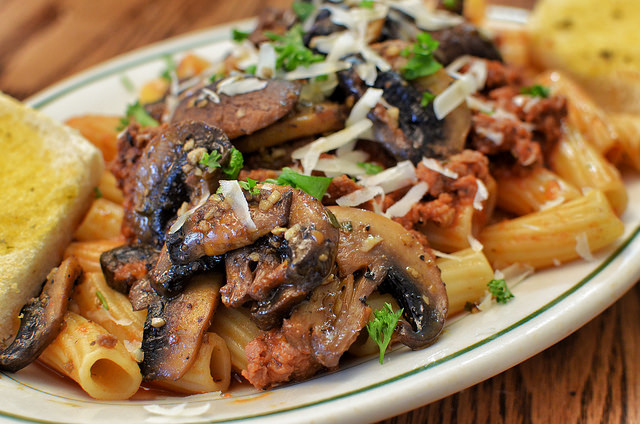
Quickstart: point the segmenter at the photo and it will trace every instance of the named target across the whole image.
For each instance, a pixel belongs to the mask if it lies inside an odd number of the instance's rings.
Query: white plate
[[[106,402],[92,400],[73,384],[51,375],[37,365],[32,365],[15,374],[0,374],[0,422],[129,423],[160,422],[214,423],[232,421],[292,423],[310,422],[365,423],[393,416],[452,394],[510,368],[564,338],[601,312],[627,291],[640,277],[640,178],[632,176],[627,178],[630,199],[629,208],[623,216],[627,231],[616,245],[597,254],[593,262],[578,261],[555,269],[539,272],[513,289],[516,298],[506,305],[496,306],[482,313],[464,317],[448,326],[436,344],[424,350],[415,352],[400,347],[386,356],[384,366],[373,359],[350,364],[338,372],[317,377],[309,381],[264,392],[242,389],[225,398],[209,395],[185,397],[159,397],[149,400]],[[165,42],[124,56],[61,83],[30,99],[31,104],[59,120],[85,113],[107,113],[122,114],[134,96],[126,91],[121,81],[124,75],[138,85],[159,73],[164,66],[163,56],[191,50],[206,57],[221,57],[231,45],[226,41],[232,25],[228,25]],[[166,410],[165,415],[154,412],[152,405],[159,405]],[[240,28],[250,28],[250,21],[233,24]],[[184,409],[181,414],[170,416],[171,408]]]

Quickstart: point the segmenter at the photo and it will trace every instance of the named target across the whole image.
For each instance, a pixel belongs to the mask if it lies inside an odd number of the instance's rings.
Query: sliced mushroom
[[[167,248],[172,264],[187,264],[205,256],[215,256],[251,244],[261,237],[269,233],[272,229],[287,225],[293,194],[293,188],[270,185],[262,185],[258,194],[245,193],[247,200],[251,219],[255,225],[255,229],[250,229],[245,226],[227,199],[221,194],[212,195],[205,204],[197,209],[178,230],[167,235]]]
[[[0,369],[5,371],[16,372],[34,361],[57,336],[62,328],[64,315],[67,309],[68,300],[75,284],[82,274],[82,269],[75,257],[69,257],[62,262],[59,267],[53,269],[49,274],[39,297],[33,299],[22,308],[21,313],[22,317],[18,331],[16,336],[10,345],[0,353]]]
[[[181,377],[188,369],[196,358],[204,334],[210,325],[211,319],[219,301],[219,289],[223,278],[218,274],[201,274],[192,278],[189,284],[181,294],[174,298],[159,298],[149,306],[144,328],[142,347],[144,359],[140,365],[143,376],[146,380],[156,380],[160,379],[175,380]]]
[[[368,278],[379,283],[378,291],[389,292],[404,309],[403,318],[398,324],[397,337],[399,341],[413,349],[423,348],[434,342],[444,326],[448,308],[448,301],[446,292],[433,256],[423,248],[419,242],[399,224],[372,212],[357,209],[334,206],[329,208],[340,222],[351,224],[342,226],[337,262],[340,278],[359,272],[365,272]]]
[[[206,87],[196,90],[180,101],[172,117],[172,122],[191,121],[202,121],[208,124],[219,128],[231,139],[250,134],[268,126],[282,118],[292,110],[297,102],[300,91],[299,84],[285,80],[271,79],[266,82],[266,86],[262,89],[234,95],[218,94],[212,99],[207,93],[216,92],[221,81],[213,83]]]
[[[464,23],[438,31],[431,32],[432,37],[440,43],[434,54],[434,55],[439,62],[445,66],[449,64],[459,57],[466,55],[484,58],[491,60],[502,61],[501,54],[493,42],[473,25],[469,23]]]
[[[169,127],[151,140],[144,149],[139,159],[135,164],[135,172],[131,177],[134,181],[130,189],[125,192],[125,211],[123,226],[132,242],[161,249],[168,225],[184,202],[193,202],[205,192],[215,190],[220,174],[221,167],[213,168],[212,173],[206,166],[198,164],[205,153],[211,154],[215,151],[221,156],[218,162],[223,167],[228,162],[232,146],[222,131],[201,122],[184,122]]]
[[[189,262],[183,263],[173,263],[170,257],[166,245],[165,245],[159,254],[157,262],[148,275],[154,289],[159,293],[163,295],[174,295],[180,292],[191,277],[199,273],[215,270],[223,262],[223,257],[219,255],[213,256],[203,256]]]
[[[282,144],[286,142],[302,138],[339,130],[343,128],[347,115],[345,106],[336,103],[326,102],[310,106],[300,106],[291,114],[271,125],[250,135],[234,140],[234,144],[240,151],[248,153],[255,152],[261,149]]]
[[[100,264],[107,283],[114,289],[124,294],[129,293],[129,290],[132,285],[146,276],[156,263],[158,258],[158,253],[156,249],[148,246],[138,245],[124,245],[105,252],[100,255]]]
[[[377,283],[364,274],[355,280],[353,275],[348,275],[342,279],[332,275],[325,283],[314,290],[309,300],[303,303],[295,309],[290,318],[283,321],[282,332],[290,344],[303,351],[310,352],[311,356],[319,363],[328,368],[336,368],[341,357],[355,341],[367,322],[372,309],[364,301],[376,289]]]

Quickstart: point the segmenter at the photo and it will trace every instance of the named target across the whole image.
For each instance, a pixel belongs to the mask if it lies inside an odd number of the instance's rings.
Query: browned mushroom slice
[[[279,121],[265,128],[250,135],[234,140],[234,144],[240,151],[248,153],[255,152],[263,148],[279,145],[289,141],[334,131],[344,128],[347,112],[346,107],[334,103],[326,102],[315,105],[303,107]]]
[[[181,294],[171,299],[161,298],[149,306],[143,334],[142,349],[144,353],[144,359],[140,366],[145,380],[153,380],[162,379],[175,380],[181,377],[188,369],[195,359],[204,334],[209,327],[213,314],[218,303],[218,296],[222,278],[220,274],[201,274],[192,278],[189,284]]]
[[[181,227],[174,232],[168,234],[166,242],[169,255],[173,264],[188,264],[204,256],[211,256],[220,255],[232,250],[249,245],[275,228],[287,225],[293,194],[293,188],[269,185],[261,188],[259,194],[245,193],[248,204],[250,216],[256,227],[252,229],[247,228],[238,216],[229,202],[220,194],[213,195],[187,219]],[[159,270],[154,270],[154,274],[158,276]]]
[[[172,122],[191,121],[202,121],[208,124],[219,128],[231,139],[250,134],[265,127],[277,121],[289,113],[297,102],[299,95],[299,84],[287,81],[273,79],[268,81],[263,89],[248,92],[231,96],[224,94],[216,94],[216,100],[211,98],[210,92],[216,92],[219,81],[201,89],[195,91],[180,101],[172,117]]]
[[[0,353],[0,370],[15,372],[23,368],[35,360],[42,352],[58,335],[62,327],[64,315],[67,309],[68,300],[74,285],[82,273],[82,269],[75,257],[69,257],[62,262],[58,268],[54,268],[49,274],[39,297],[33,299],[22,308],[21,313],[22,317],[18,333],[10,345]]]
[[[130,177],[133,181],[125,187],[125,212],[122,229],[132,242],[161,249],[168,225],[184,202],[194,202],[207,190],[215,190],[220,174],[221,167],[213,168],[212,172],[204,165],[198,164],[205,154],[213,154],[214,150],[220,157],[218,163],[223,167],[228,162],[232,148],[228,139],[221,130],[200,122],[184,122],[171,126],[157,135],[145,147],[139,159],[135,164],[135,171]]]
[[[100,257],[100,264],[107,283],[114,289],[124,294],[128,293],[131,286],[136,282],[144,278],[157,262],[158,257],[158,253],[156,249],[147,246],[139,245],[123,245],[102,253]]]
[[[298,349],[311,352],[312,357],[319,363],[328,368],[336,368],[341,357],[355,341],[367,322],[371,311],[370,307],[366,305],[365,300],[376,288],[377,282],[369,278],[365,274],[355,280],[353,275],[349,275],[342,279],[332,276],[327,283],[320,286],[314,290],[310,299],[295,309],[290,318],[283,321],[282,331],[289,342]]]
[[[368,278],[380,283],[378,290],[382,292],[389,292],[404,309],[403,319],[399,321],[398,340],[413,349],[422,348],[434,342],[443,328],[448,308],[448,297],[433,256],[423,248],[421,244],[399,224],[373,212],[336,206],[329,208],[342,223],[349,223],[342,226],[337,262],[340,277],[359,272],[365,272]]]

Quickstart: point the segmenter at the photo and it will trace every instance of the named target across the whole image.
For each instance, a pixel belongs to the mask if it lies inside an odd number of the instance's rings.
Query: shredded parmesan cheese
[[[588,239],[586,232],[582,232],[576,236],[576,251],[578,255],[587,261],[592,261],[595,259],[593,256],[589,246]]]
[[[336,199],[336,203],[340,206],[351,207],[360,205],[368,201],[373,199],[377,196],[384,196],[384,192],[381,187],[377,186],[369,186],[355,191]]]
[[[431,170],[439,173],[449,178],[453,179],[457,179],[459,174],[446,168],[436,159],[423,157],[422,162],[424,166]]]
[[[414,205],[418,203],[427,192],[429,188],[428,184],[425,182],[420,182],[412,187],[400,200],[387,209],[384,215],[390,218],[395,217],[403,217],[409,212]]]
[[[402,161],[395,166],[387,169],[377,174],[369,176],[364,176],[359,179],[359,183],[365,186],[379,186],[383,189],[384,193],[388,193],[415,183],[417,179],[415,168],[413,164],[409,161]]]
[[[239,94],[243,94],[264,89],[267,85],[267,81],[261,80],[257,78],[246,78],[237,80],[227,83],[223,84],[219,84],[218,88],[218,92],[230,96],[234,96]]]
[[[469,243],[471,248],[476,252],[480,252],[483,250],[483,246],[480,241],[475,238],[472,234],[468,234],[467,239]]]
[[[484,183],[480,179],[476,179],[477,189],[474,198],[473,203],[474,209],[479,210],[483,210],[483,202],[488,199],[489,196],[488,191]]]
[[[346,121],[346,126],[349,126],[366,118],[370,110],[376,106],[376,105],[382,97],[383,93],[383,89],[372,88],[368,88],[365,92],[355,104],[351,110],[350,114]]]
[[[236,180],[220,180],[220,186],[221,192],[224,196],[225,200],[229,203],[238,219],[249,231],[255,231],[257,228],[251,217],[247,201],[240,186]]]

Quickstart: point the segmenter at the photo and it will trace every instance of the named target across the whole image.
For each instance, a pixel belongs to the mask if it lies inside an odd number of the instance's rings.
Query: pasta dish
[[[261,16],[253,32],[232,31],[233,49],[220,63],[192,54],[167,59],[166,71],[138,89],[138,101],[128,106],[123,117],[84,115],[67,121],[100,149],[107,166],[92,204],[59,266],[47,278],[42,294],[23,308],[20,330],[0,355],[0,368],[14,372],[36,359],[78,383],[91,397],[104,400],[129,399],[143,386],[187,394],[228,391],[234,377],[264,390],[338,369],[345,357],[369,357],[383,364],[388,346],[401,344],[415,350],[436,344],[449,316],[479,312],[512,299],[511,288],[536,270],[587,259],[620,237],[624,229],[620,218],[629,200],[618,167],[638,165],[628,122],[608,116],[567,74],[508,62],[524,40],[505,36],[492,39],[480,28],[480,13],[471,6],[415,0],[295,1],[292,10],[270,10]]]

